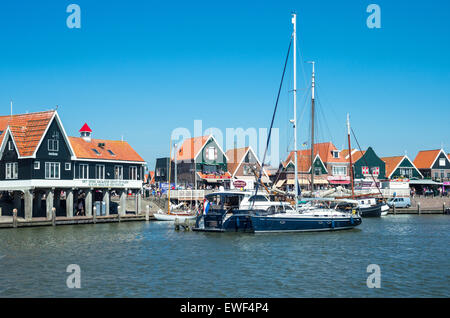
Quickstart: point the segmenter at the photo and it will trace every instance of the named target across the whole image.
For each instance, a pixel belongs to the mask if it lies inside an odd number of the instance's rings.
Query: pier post
[[[445,202],[443,202],[443,214],[445,214]]]
[[[105,202],[105,215],[108,216],[109,216],[110,212],[110,193],[109,189],[108,189],[104,191],[103,196],[103,202]]]
[[[85,203],[85,207],[86,211],[85,212],[86,216],[92,216],[92,189],[87,189],[86,192]]]
[[[418,214],[421,214],[420,202],[418,202],[417,208]]]
[[[73,210],[74,198],[74,194],[72,189],[70,189],[66,191],[66,217],[73,217],[73,213],[74,209]]]
[[[60,188],[57,192],[55,189],[54,194],[54,209],[55,207],[56,211],[58,211],[60,210],[61,202],[60,204],[61,200],[61,190]]]
[[[17,210],[15,207],[13,210],[13,227],[16,228],[17,228]]]
[[[33,190],[24,190],[24,214],[25,220],[30,220],[32,219],[33,211]]]
[[[52,226],[56,226],[56,209],[54,206],[52,209]]]
[[[121,208],[120,204],[118,207],[118,211],[117,216],[118,222],[121,222],[121,217],[120,219],[121,213],[120,212]]]
[[[46,192],[46,216],[49,221],[52,217],[52,210],[54,202],[54,195],[53,190],[50,190]]]
[[[127,196],[127,189],[125,189],[121,191],[120,196],[120,208],[118,212],[122,216],[126,214],[126,208],[127,204],[126,200]]]
[[[93,208],[93,223],[96,224],[96,219],[97,209],[95,205]]]
[[[13,194],[13,208],[17,209],[17,211],[20,211],[21,209],[21,193],[18,191],[14,191]]]
[[[137,215],[141,214],[142,210],[141,209],[141,190],[139,190],[136,192],[135,199],[136,211],[136,215]]]
[[[148,221],[149,221],[150,206],[148,204],[146,207],[145,216],[145,220]]]
[[[393,203],[393,214],[395,215],[396,214],[396,210],[395,203]]]

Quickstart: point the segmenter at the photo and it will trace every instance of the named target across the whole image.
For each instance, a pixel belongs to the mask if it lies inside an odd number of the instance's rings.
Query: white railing
[[[185,200],[200,200],[204,199],[205,195],[206,195],[215,191],[216,190],[171,190],[170,193],[170,197],[174,199]]]

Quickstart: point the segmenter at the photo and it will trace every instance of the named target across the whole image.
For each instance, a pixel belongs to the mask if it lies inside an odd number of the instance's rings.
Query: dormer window
[[[114,152],[110,150],[107,150],[110,155],[115,156]]]
[[[92,150],[95,154],[100,155],[100,153],[97,149],[93,148],[92,149]]]
[[[333,150],[332,153],[333,158],[339,158],[339,151],[337,151]]]

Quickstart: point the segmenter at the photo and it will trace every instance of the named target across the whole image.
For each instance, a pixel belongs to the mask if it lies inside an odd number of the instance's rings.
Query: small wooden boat
[[[183,222],[188,219],[195,219],[196,215],[189,211],[178,211],[174,212],[166,213],[161,210],[160,210],[156,213],[154,213],[154,217],[159,221],[170,221],[174,222],[177,218],[179,222]]]

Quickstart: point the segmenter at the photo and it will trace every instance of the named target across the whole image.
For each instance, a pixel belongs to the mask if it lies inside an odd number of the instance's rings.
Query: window
[[[443,179],[445,175],[445,174],[444,170],[441,170],[440,173],[441,179]]]
[[[8,143],[8,150],[13,150],[14,148],[13,147],[13,143],[14,142],[10,141]]]
[[[265,196],[261,195],[255,195],[257,196],[253,196],[248,200],[251,202],[267,202],[268,200]]]
[[[319,175],[321,175],[321,168],[317,167],[314,167],[314,174],[318,176]]]
[[[59,149],[59,141],[55,139],[48,139],[48,150],[51,151],[58,151]]]
[[[400,168],[400,175],[402,176],[411,178],[413,175],[413,169],[411,168]]]
[[[93,148],[92,149],[92,150],[95,154],[100,155],[100,153],[97,149]]]
[[[40,162],[39,161],[35,161],[34,164],[34,169],[36,170],[40,169]]]
[[[60,179],[60,163],[54,162],[45,162],[45,179]]]
[[[115,166],[114,171],[114,179],[123,180],[123,166]]]
[[[89,179],[89,168],[88,164],[80,164],[79,169],[79,178],[82,179]]]
[[[107,150],[110,155],[115,156],[114,152],[110,150]]]
[[[250,165],[244,165],[243,168],[243,174],[246,176],[250,175],[254,175],[252,169]]]
[[[5,178],[8,179],[17,179],[18,177],[18,163],[6,163],[5,167],[6,169],[6,173]]]
[[[216,160],[217,158],[217,149],[214,147],[210,147],[206,149],[206,158],[209,160]]]
[[[379,175],[379,167],[372,167],[371,169],[372,175],[377,176]]]
[[[332,154],[333,158],[339,158],[339,151],[332,151]]]
[[[445,158],[440,158],[439,161],[439,166],[445,166]]]
[[[132,180],[138,180],[137,171],[137,167],[133,166],[129,168],[129,179]]]
[[[65,170],[67,171],[71,170],[71,163],[65,163]]]
[[[105,179],[105,166],[103,165],[96,165],[95,169],[95,173],[96,179]]]
[[[436,171],[434,175],[436,180],[437,179],[439,178],[439,173],[437,172]]]
[[[332,174],[336,176],[346,176],[347,174],[347,167],[345,166],[333,166],[332,169]]]

